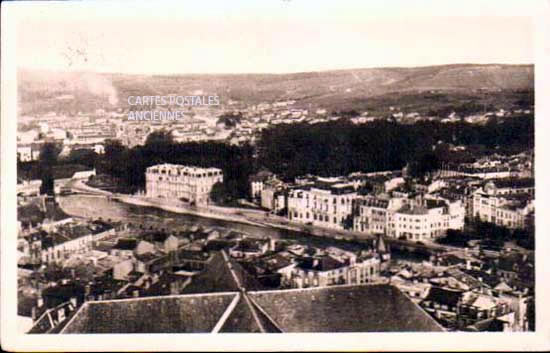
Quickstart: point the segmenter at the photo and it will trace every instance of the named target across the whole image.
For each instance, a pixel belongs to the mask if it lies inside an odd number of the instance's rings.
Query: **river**
[[[173,231],[177,231],[184,226],[199,225],[206,228],[213,227],[219,227],[245,233],[257,237],[269,237],[275,239],[292,239],[322,248],[329,246],[336,246],[343,249],[355,251],[367,248],[367,243],[342,240],[324,237],[315,236],[307,233],[290,230],[258,226],[222,220],[206,218],[192,215],[175,213],[151,207],[131,205],[127,204],[101,196],[79,195],[69,195],[56,198],[64,212],[72,216],[94,219],[100,218],[108,220],[128,222],[161,228]],[[401,254],[392,252],[392,257],[396,256],[404,260],[416,262],[423,259],[409,254]]]

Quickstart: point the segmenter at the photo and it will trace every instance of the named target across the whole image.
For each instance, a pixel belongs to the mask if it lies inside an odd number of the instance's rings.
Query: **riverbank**
[[[158,208],[170,212],[181,214],[193,215],[194,216],[232,222],[246,224],[261,227],[271,227],[286,230],[303,232],[301,228],[289,225],[284,225],[275,223],[249,220],[246,216],[229,212],[225,213],[219,212],[220,207],[216,207],[217,211],[206,209],[191,208],[180,204],[176,204],[166,200],[127,195],[127,196],[117,195],[112,197],[112,199],[128,204],[132,205]]]
[[[271,228],[275,230],[298,232],[319,238],[333,238],[337,240],[350,240],[352,241],[371,240],[375,239],[373,235],[346,230],[337,230],[292,223],[287,218],[270,215],[262,211],[250,209],[217,206],[213,205],[201,208],[188,206],[180,201],[125,194],[114,194],[101,190],[101,193],[93,192],[95,188],[86,185],[85,190],[94,194],[129,205],[154,208],[172,213],[193,216],[213,220],[228,222],[257,227],[265,229]],[[385,237],[386,241],[391,245],[400,248],[408,248],[412,249],[421,248],[430,251],[441,251],[458,250],[454,248],[433,243],[425,244],[414,243]]]

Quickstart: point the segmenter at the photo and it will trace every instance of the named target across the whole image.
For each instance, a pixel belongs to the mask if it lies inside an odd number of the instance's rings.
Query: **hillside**
[[[38,114],[53,111],[62,112],[90,111],[98,108],[123,107],[127,106],[127,97],[131,95],[218,95],[222,104],[232,100],[242,101],[248,104],[288,99],[296,100],[298,106],[321,107],[333,110],[360,109],[374,109],[381,104],[401,104],[403,98],[421,106],[436,102],[458,99],[464,101],[490,99],[489,104],[507,104],[518,101],[532,103],[534,86],[534,65],[487,65],[461,64],[412,68],[376,68],[285,74],[215,74],[207,75],[197,74],[164,76],[154,75],[104,74],[76,72],[56,72],[25,70],[19,70],[19,96],[23,114]]]

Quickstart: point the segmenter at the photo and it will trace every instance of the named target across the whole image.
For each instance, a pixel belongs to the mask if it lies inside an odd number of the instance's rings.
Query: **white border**
[[[211,350],[219,351],[232,350],[283,350],[405,350],[409,351],[444,350],[550,350],[550,331],[548,294],[550,271],[547,267],[550,241],[545,234],[550,227],[550,217],[547,217],[550,173],[550,162],[544,153],[547,146],[546,139],[550,130],[550,73],[548,65],[550,61],[550,6],[548,1],[479,1],[478,14],[469,7],[470,15],[509,14],[533,14],[536,18],[536,62],[535,69],[536,91],[536,207],[537,246],[536,255],[537,333],[360,333],[338,334],[187,334],[85,335],[24,335],[16,332],[16,283],[17,278],[15,257],[16,241],[16,195],[14,186],[16,182],[16,104],[15,33],[16,19],[25,11],[16,11],[26,6],[74,6],[74,3],[60,5],[48,3],[2,3],[1,61],[2,94],[1,117],[1,199],[0,208],[1,230],[1,322],[1,345],[4,350],[45,351],[81,351],[98,350],[103,351]],[[436,8],[433,1],[411,0],[418,8],[415,14],[435,15],[447,7],[447,13],[459,11],[469,1],[455,1],[439,0]],[[108,4],[99,2],[89,2],[81,6],[93,6],[96,14],[106,12]],[[395,2],[380,2],[397,9]],[[310,5],[314,10],[316,2],[310,1]],[[290,0],[305,2],[309,0]]]

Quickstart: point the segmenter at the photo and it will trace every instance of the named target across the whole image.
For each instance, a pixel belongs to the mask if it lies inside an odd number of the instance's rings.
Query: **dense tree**
[[[108,139],[107,141],[106,139],[104,146],[105,156],[108,158],[117,158],[122,154],[125,149],[120,140],[116,139]]]
[[[312,125],[305,124],[280,125],[264,130],[258,144],[259,164],[288,179],[308,173],[327,176],[341,175],[356,171],[369,171],[399,169],[410,162],[419,174],[438,168],[442,162],[459,162],[469,157],[461,154],[457,159],[454,153],[449,152],[448,144],[463,145],[479,145],[478,152],[494,151],[497,146],[501,153],[521,151],[533,147],[534,133],[533,118],[528,116],[518,116],[495,122],[491,122],[484,126],[465,123],[446,124],[432,121],[421,122],[409,125],[380,121],[358,126],[344,121],[324,123]]]
[[[219,204],[223,204],[231,199],[231,193],[223,183],[217,182],[219,183],[214,184],[211,191],[210,192],[210,198],[214,203]]]
[[[39,159],[39,163],[45,166],[51,167],[56,164],[59,155],[61,151],[61,147],[54,143],[48,142],[43,144],[40,150]]]
[[[156,147],[161,148],[162,146],[166,146],[172,144],[173,142],[173,138],[171,132],[166,130],[158,130],[160,131],[155,131],[151,133],[147,136],[146,143],[146,145],[150,146],[150,148],[154,148]]]
[[[430,151],[425,153],[417,160],[413,161],[409,166],[410,167],[409,172],[412,177],[421,177],[427,174],[440,168],[442,162],[435,153]]]
[[[69,155],[63,160],[64,163],[73,164],[80,164],[85,166],[89,168],[95,168],[98,155],[95,151],[88,149],[77,149],[71,151]]]
[[[40,193],[43,194],[53,195],[54,193],[54,180],[53,175],[51,169],[48,169],[43,172],[41,180],[42,180],[42,183],[40,187]]]
[[[238,123],[239,125],[242,119],[242,113],[239,112],[238,114],[229,114],[231,113],[224,114],[218,117],[217,124],[223,124],[227,128],[234,128]]]
[[[143,189],[145,182],[145,171],[147,167],[162,163],[170,163],[196,166],[201,167],[214,167],[221,168],[224,174],[224,184],[233,198],[244,197],[248,194],[248,177],[256,170],[253,155],[254,150],[250,145],[238,146],[231,146],[221,143],[210,142],[198,143],[176,143],[164,132],[160,132],[147,139],[145,145],[128,149],[123,147],[122,150],[115,142],[109,148],[110,152],[106,152],[101,161],[101,171],[108,173],[118,178],[132,190]]]
[[[40,151],[38,167],[38,171],[41,177],[42,183],[40,191],[43,194],[54,195],[54,186],[53,167],[57,164],[58,160],[59,153],[61,152],[61,147],[56,144],[48,142],[43,144]]]
[[[408,164],[417,176],[440,167],[442,163],[453,163],[472,159],[499,147],[499,153],[516,152],[533,147],[534,126],[532,117],[518,116],[482,125],[462,123],[446,124],[430,121],[408,125],[384,121],[378,121],[358,126],[348,122],[332,122],[310,125],[305,123],[274,126],[263,131],[255,147],[249,145],[235,146],[214,142],[175,143],[168,131],[160,131],[150,134],[145,144],[128,149],[115,141],[107,141],[104,153],[98,164],[101,170],[118,178],[126,185],[136,190],[145,186],[145,168],[160,163],[170,163],[222,168],[224,175],[224,186],[232,198],[246,197],[249,189],[248,177],[261,168],[267,168],[286,180],[308,173],[325,176],[343,175],[358,171],[397,170]],[[461,154],[449,150],[450,143],[469,146],[468,151]]]

